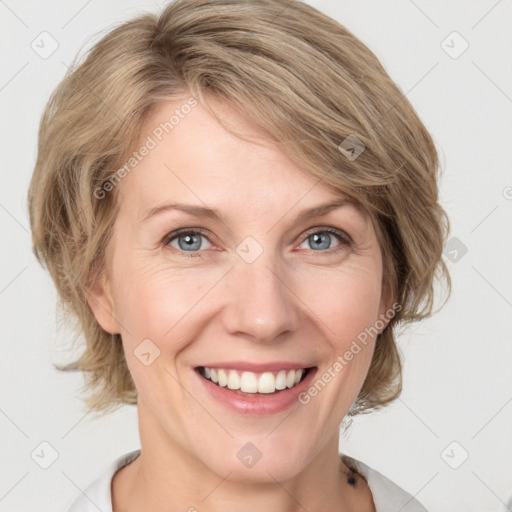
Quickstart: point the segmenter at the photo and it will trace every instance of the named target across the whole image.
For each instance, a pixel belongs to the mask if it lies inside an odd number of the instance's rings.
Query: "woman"
[[[169,4],[159,16],[143,15],[114,29],[96,44],[83,63],[70,72],[52,95],[41,122],[38,157],[29,193],[31,222],[35,252],[51,273],[63,302],[77,316],[87,344],[79,360],[61,369],[84,371],[91,394],[86,400],[92,410],[104,412],[121,404],[137,404],[141,448],[120,457],[76,501],[70,511],[260,510],[425,511],[419,501],[368,465],[339,452],[339,427],[342,419],[379,409],[400,396],[401,365],[393,334],[397,326],[432,314],[434,277],[450,280],[441,255],[449,224],[438,199],[438,159],[431,136],[371,51],[341,25],[304,3],[272,0],[182,0]]]

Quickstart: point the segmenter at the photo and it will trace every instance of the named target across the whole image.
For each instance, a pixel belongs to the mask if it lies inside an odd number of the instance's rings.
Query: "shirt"
[[[345,456],[365,478],[373,496],[376,512],[427,512],[426,508],[417,500],[403,489],[380,473],[363,462],[351,457]],[[113,477],[117,471],[137,458],[142,450],[138,449],[118,457],[96,480],[92,482],[74,502],[68,512],[105,512],[112,512],[111,485]]]

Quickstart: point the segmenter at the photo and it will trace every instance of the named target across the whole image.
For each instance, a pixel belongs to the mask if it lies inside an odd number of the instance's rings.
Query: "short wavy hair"
[[[127,366],[120,334],[109,334],[98,324],[86,298],[86,291],[105,266],[105,253],[119,206],[118,187],[99,198],[96,192],[124,162],[139,140],[141,128],[156,106],[189,92],[222,123],[208,103],[209,98],[223,99],[248,114],[254,123],[292,158],[300,170],[356,200],[371,216],[383,255],[383,291],[400,303],[400,308],[378,336],[369,371],[359,393],[347,416],[370,412],[391,403],[402,391],[402,360],[395,341],[397,327],[432,315],[437,280],[444,280],[450,296],[451,281],[441,253],[449,230],[449,219],[438,201],[439,161],[434,141],[407,99],[369,48],[338,22],[298,0],[178,0],[167,5],[159,15],[143,14],[116,27],[103,36],[82,59],[77,58],[49,99],[40,123],[37,159],[28,194],[34,254],[52,275],[66,319],[75,321],[76,342],[85,343],[79,358],[69,364],[54,366],[63,371],[82,371],[85,377],[86,403],[95,413],[104,413],[123,404],[137,404],[137,391]],[[344,140],[363,150],[359,155],[345,151]]]

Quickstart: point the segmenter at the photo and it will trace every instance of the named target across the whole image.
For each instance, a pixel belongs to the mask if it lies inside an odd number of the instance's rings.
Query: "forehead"
[[[267,140],[263,133],[242,114],[226,103],[215,103],[215,112],[237,133],[250,137],[251,141],[244,140],[228,131],[212,117],[198,101],[191,107],[190,96],[184,95],[182,99],[167,102],[156,106],[141,131],[136,159],[136,165],[123,182],[120,192],[123,206],[137,212],[139,218],[149,209],[158,207],[169,202],[191,203],[212,209],[217,205],[228,206],[238,213],[249,209],[255,216],[291,209],[297,204],[301,207],[348,197],[302,170],[279,148]]]

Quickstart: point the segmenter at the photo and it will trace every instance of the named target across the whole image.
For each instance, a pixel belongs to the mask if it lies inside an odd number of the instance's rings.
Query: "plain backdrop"
[[[311,4],[342,23],[372,49],[416,109],[437,143],[443,168],[440,197],[452,221],[451,241],[444,254],[453,278],[453,295],[443,310],[433,318],[414,326],[398,340],[404,359],[404,389],[401,398],[383,411],[355,419],[350,431],[340,437],[340,449],[372,466],[415,496],[431,511],[501,511],[512,492],[512,283],[511,248],[512,176],[511,169],[512,115],[512,1],[502,0],[456,1],[398,0],[388,1],[310,0]],[[51,363],[69,361],[69,331],[57,328],[56,293],[51,280],[32,255],[27,208],[26,193],[36,156],[38,123],[45,103],[77,52],[97,41],[101,33],[143,11],[159,11],[163,3],[152,0],[54,0],[45,2],[0,0],[1,73],[0,78],[1,123],[0,208],[1,242],[0,288],[1,348],[0,444],[1,448],[0,505],[1,512],[65,511],[75,497],[117,457],[140,446],[135,408],[127,406],[102,419],[93,419],[79,398],[82,375],[56,372]],[[56,460],[45,470],[36,456],[42,450]],[[58,45],[50,56],[33,49],[43,37],[48,52]]]

